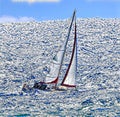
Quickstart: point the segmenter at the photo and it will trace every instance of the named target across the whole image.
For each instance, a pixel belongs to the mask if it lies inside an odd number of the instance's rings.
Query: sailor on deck
[[[22,88],[22,91],[31,91],[33,89],[45,90],[47,88],[47,84],[46,84],[43,82],[35,82],[33,87],[31,87],[25,83]]]

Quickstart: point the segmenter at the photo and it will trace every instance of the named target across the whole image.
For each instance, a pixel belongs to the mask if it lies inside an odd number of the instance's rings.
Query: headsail
[[[53,83],[57,84],[59,76],[63,61],[66,50],[66,48],[69,38],[70,34],[74,19],[75,19],[75,12],[77,11],[74,11],[72,18],[72,20],[69,28],[68,35],[66,40],[57,54],[53,59],[53,60],[50,66],[50,70],[49,74],[47,74],[45,81],[45,83],[49,84]],[[75,62],[74,63],[75,59],[74,61],[75,51],[73,55],[72,54],[73,58],[72,56],[73,59],[71,60],[71,64],[70,67],[71,65],[74,66]],[[74,68],[71,67],[69,71],[72,71]],[[75,44],[73,45],[75,46]],[[73,48],[75,49],[75,47]]]

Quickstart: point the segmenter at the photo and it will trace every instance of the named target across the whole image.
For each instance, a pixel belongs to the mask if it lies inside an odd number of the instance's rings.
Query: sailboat
[[[65,58],[66,49],[70,35],[72,28],[74,22],[74,39],[72,49],[72,51],[68,67],[66,71],[63,79],[59,87],[60,88],[72,88],[76,87],[76,82],[75,78],[76,80],[77,64],[77,43],[76,28],[76,11],[74,11],[73,14],[70,26],[68,31],[68,35],[67,38],[62,46],[56,55],[54,56],[52,61],[50,65],[50,72],[47,74],[44,82],[47,84],[54,84],[54,88],[57,89],[58,89],[58,85],[57,87],[59,80],[59,78],[61,70],[63,64],[64,56]]]
[[[24,84],[22,89],[23,91],[27,91],[35,88],[38,89],[42,90],[49,89],[48,87],[47,89],[47,85],[50,84],[54,84],[54,87],[51,89],[60,90],[65,90],[69,88],[74,88],[76,87],[76,83],[75,78],[76,80],[77,64],[77,44],[76,27],[76,11],[74,11],[73,14],[72,18],[68,32],[68,34],[67,38],[58,52],[53,58],[53,59],[50,65],[50,71],[46,76],[44,81],[40,82],[36,82],[32,88],[30,87],[28,86],[30,85]],[[59,78],[61,70],[63,63],[65,57],[66,49],[70,35],[72,28],[74,22],[74,37],[72,49],[71,55],[68,67],[66,71],[62,81],[60,85],[61,86],[57,86],[59,81]]]

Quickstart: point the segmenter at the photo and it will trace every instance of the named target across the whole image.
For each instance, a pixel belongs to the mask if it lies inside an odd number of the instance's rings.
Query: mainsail
[[[47,75],[45,79],[45,83],[50,84],[54,83],[56,86],[59,78],[59,77],[61,69],[63,63],[64,55],[65,57],[66,48],[70,35],[70,34],[72,27],[74,19],[75,19],[75,32],[74,41],[72,53],[70,62],[64,78],[61,84],[62,86],[75,87],[76,70],[76,16],[75,18],[76,11],[74,11],[72,18],[72,20],[69,28],[68,35],[66,40],[57,54],[53,59],[53,60],[50,66],[50,71]]]
[[[67,70],[63,80],[61,84],[62,86],[71,87],[76,87],[75,78],[76,78],[77,64],[77,46],[76,48],[77,44],[76,42],[77,42],[76,38],[77,40],[76,35],[76,20],[75,22],[75,31],[74,40],[72,53],[70,62]]]

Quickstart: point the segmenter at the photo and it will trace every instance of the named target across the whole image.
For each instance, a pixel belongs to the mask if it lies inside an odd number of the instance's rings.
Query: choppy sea
[[[78,40],[77,48],[78,52],[77,53],[78,58],[77,71],[77,76],[76,80],[77,88],[76,90],[60,91],[46,91],[36,90],[29,92],[25,92],[21,91],[23,84],[27,83],[32,86],[35,81],[39,81],[45,78],[48,71],[49,65],[53,57],[57,52],[65,39],[67,38],[68,28],[70,23],[68,19],[64,20],[48,21],[37,22],[15,23],[0,23],[0,117],[120,117],[120,19],[116,19],[88,18],[82,19],[77,19],[77,42]],[[73,36],[71,34],[69,46],[71,45]],[[68,51],[66,56],[70,54],[70,51]],[[61,77],[62,79],[62,72]]]

